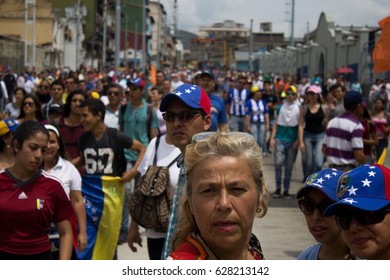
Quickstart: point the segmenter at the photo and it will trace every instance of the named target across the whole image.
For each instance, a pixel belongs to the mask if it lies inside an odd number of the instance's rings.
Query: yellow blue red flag
[[[88,260],[112,260],[114,256],[117,245],[121,224],[124,194],[124,188],[120,181],[120,177],[102,176],[87,175],[82,177],[82,192],[85,204],[87,219],[87,234],[88,244],[86,249],[82,252],[77,252],[78,258]]]

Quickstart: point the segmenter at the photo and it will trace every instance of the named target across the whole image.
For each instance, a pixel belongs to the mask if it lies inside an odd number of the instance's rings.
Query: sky
[[[283,32],[285,37],[290,37],[291,33],[291,12],[292,0],[177,0],[178,10],[178,29],[197,33],[199,26],[210,26],[215,23],[230,20],[244,24],[248,29],[253,18],[253,32],[260,32],[260,22],[272,22],[272,32]],[[332,21],[339,25],[344,26],[352,25],[359,26],[378,26],[378,21],[390,15],[390,5],[389,0],[295,0],[294,37],[303,37],[307,30],[312,31],[317,27],[321,12],[325,13],[328,22]],[[163,4],[168,16],[168,25],[173,23],[172,17],[174,0],[158,0]]]

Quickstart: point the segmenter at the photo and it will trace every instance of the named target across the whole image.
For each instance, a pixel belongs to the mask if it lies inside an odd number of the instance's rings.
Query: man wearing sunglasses
[[[143,79],[139,77],[127,82],[127,85],[129,89],[129,96],[128,94],[129,101],[125,109],[121,108],[119,115],[119,127],[129,137],[142,143],[146,148],[151,140],[152,139],[157,136],[158,121],[156,112],[152,105],[148,104],[143,97],[146,85]],[[138,175],[136,178],[130,182],[125,184],[125,198],[124,202],[122,227],[120,236],[119,243],[125,243],[128,232],[129,217],[128,208],[128,199],[131,193],[138,181]],[[125,154],[127,162],[127,169],[131,169],[135,164],[138,157],[138,152],[136,151],[125,150]],[[107,93],[112,92],[115,90],[111,89]]]
[[[119,114],[120,110],[119,110],[123,97],[123,87],[118,84],[114,83],[109,85],[106,94],[108,99],[108,103],[106,106],[106,112],[104,120],[104,123],[109,127],[119,129]]]
[[[343,174],[338,181],[337,192],[337,202],[329,206],[324,213],[325,216],[335,215],[336,221],[342,231],[343,236],[349,246],[356,256],[362,259],[376,260],[383,259],[390,260],[390,216],[388,215],[390,212],[390,169],[378,164],[369,165],[365,164]]]
[[[211,102],[206,92],[198,86],[191,84],[183,84],[163,98],[160,105],[160,111],[163,112],[163,117],[166,122],[167,133],[166,134],[166,140],[168,144],[172,144],[179,148],[184,155],[186,146],[191,143],[193,135],[209,130],[211,123],[211,118],[210,114]],[[173,236],[177,228],[180,209],[178,207],[183,193],[183,189],[186,183],[186,178],[185,173],[183,156],[178,161],[178,165],[180,169],[178,184],[174,189],[174,193],[171,205],[168,228],[162,255],[162,259],[166,259],[170,255]],[[134,251],[133,243],[138,243],[141,247],[141,239],[138,233],[138,225],[132,219],[129,231],[128,242],[130,248]]]
[[[299,207],[304,215],[308,229],[314,238],[318,243],[305,249],[298,257],[299,260],[332,260],[353,259],[350,249],[342,237],[342,233],[333,216],[326,218],[323,214],[326,208],[337,201],[336,192],[337,183],[340,177],[343,173],[338,170],[328,168],[312,174],[305,181],[304,186],[298,191],[297,196]]]

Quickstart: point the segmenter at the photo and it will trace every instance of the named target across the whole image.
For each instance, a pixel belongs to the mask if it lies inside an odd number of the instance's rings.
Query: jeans
[[[275,139],[275,146],[274,155],[275,169],[276,191],[281,191],[282,181],[282,168],[284,165],[285,171],[283,183],[284,191],[288,193],[289,190],[292,172],[293,165],[295,161],[297,153],[297,149],[293,147],[294,142],[288,142],[277,139]]]
[[[266,141],[266,136],[265,123],[251,123],[251,134],[254,136],[255,140],[258,144],[262,150],[262,152],[267,152]]]
[[[313,133],[305,131],[303,137],[305,148],[304,155],[302,155],[304,175],[305,179],[312,174],[321,170],[322,169],[323,161],[322,146],[324,142],[325,134],[324,132],[320,133]]]
[[[245,132],[245,116],[241,117],[235,116],[232,115],[229,122],[229,128],[231,132],[237,132],[235,131]]]

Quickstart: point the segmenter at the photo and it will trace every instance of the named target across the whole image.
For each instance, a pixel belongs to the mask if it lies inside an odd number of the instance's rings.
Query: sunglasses
[[[166,122],[174,122],[176,118],[183,122],[188,122],[190,121],[198,115],[202,115],[203,114],[199,111],[184,111],[176,113],[172,112],[166,112],[162,114],[163,118]]]
[[[36,104],[33,102],[25,102],[24,101],[23,106],[27,106],[32,107]]]
[[[48,89],[50,87],[46,86],[40,86],[37,88],[42,89]]]
[[[221,134],[229,137],[233,137],[237,139],[240,139],[242,143],[243,142],[254,141],[254,139],[253,135],[243,132],[225,132]],[[214,135],[217,133],[215,132],[203,132],[193,135],[192,140],[192,144],[194,144],[207,141],[209,139]]]
[[[314,92],[308,92],[308,96],[309,95],[313,96],[317,94]]]
[[[311,200],[306,198],[305,198],[298,201],[299,207],[302,212],[307,215],[311,215],[314,213],[315,209],[318,209],[319,213],[322,215],[327,207],[334,203],[333,202],[327,199],[323,199],[320,203],[316,204]]]
[[[374,211],[345,211],[338,213],[335,214],[335,218],[336,222],[340,228],[344,230],[348,230],[353,219],[361,225],[365,225],[363,226],[370,225],[380,223],[382,222],[387,214],[390,213],[390,209],[380,209],[382,210]]]
[[[286,95],[287,96],[291,95],[289,96],[295,96],[296,94],[292,92],[287,92]]]
[[[108,91],[108,95],[115,95],[117,96],[121,93],[118,91]]]

